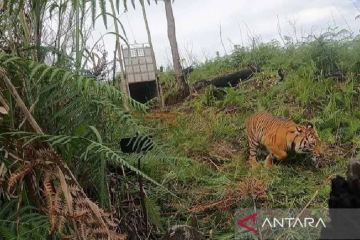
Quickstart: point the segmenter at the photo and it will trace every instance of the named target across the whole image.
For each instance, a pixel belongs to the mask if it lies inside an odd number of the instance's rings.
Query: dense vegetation
[[[198,64],[188,78],[191,87],[196,81],[233,72],[251,63],[265,70],[234,88],[217,89],[211,86],[163,109],[140,104],[125,96],[119,89],[119,81],[110,82],[107,67],[114,65],[105,61],[107,54],[100,49],[97,53],[102,57],[94,57],[96,51],[85,47],[86,40],[78,34],[71,40],[57,37],[74,29],[65,25],[54,36],[41,39],[45,46],[36,45],[39,35],[27,35],[42,19],[38,11],[46,11],[49,2],[35,11],[34,21],[26,22],[25,16],[35,10],[20,12],[3,11],[0,16],[0,28],[7,33],[0,36],[0,105],[8,112],[0,117],[0,239],[58,239],[62,236],[111,236],[116,239],[123,239],[125,233],[132,239],[144,239],[147,234],[154,238],[162,236],[169,226],[188,223],[216,239],[232,239],[234,234],[234,210],[239,207],[287,207],[302,208],[306,206],[326,208],[330,179],[337,174],[344,175],[348,159],[356,155],[360,144],[359,80],[357,75],[360,71],[360,39],[345,30],[334,30],[318,36],[311,36],[301,43],[289,37],[284,37],[284,42],[256,43],[251,48],[237,46],[230,55]],[[306,157],[295,155],[271,168],[250,169],[248,162],[247,144],[243,127],[248,115],[260,110],[266,110],[298,122],[310,121],[315,125],[324,144],[325,156],[319,169],[314,169]],[[118,149],[120,138],[133,136],[136,131],[154,136],[155,148],[142,158],[141,171],[137,170],[137,154],[126,155]],[[86,18],[87,11],[81,7],[82,1],[73,1],[79,5],[70,9],[63,5],[50,5],[53,13],[63,11],[63,15],[57,15],[64,24],[71,21],[76,15],[78,19]],[[164,91],[169,103],[176,102],[175,75],[171,70],[160,75]],[[278,83],[277,70],[280,66],[286,70],[286,82]],[[145,197],[140,197],[138,179],[134,172],[142,175]],[[347,76],[340,80],[331,78],[335,72]],[[75,42],[75,50],[68,55],[66,49]],[[82,57],[94,66],[80,65]],[[124,102],[130,107],[131,111],[125,111]],[[85,24],[79,24],[79,28],[87,29]],[[144,218],[143,199],[146,211]]]
[[[169,113],[163,115],[164,123],[153,122],[158,129],[158,139],[166,139],[172,152],[192,159],[201,164],[186,170],[181,165],[181,174],[176,176],[182,197],[186,200],[180,212],[186,212],[187,222],[194,224],[207,232],[211,230],[222,236],[232,236],[234,226],[232,214],[237,207],[256,207],[303,208],[308,202],[310,207],[326,208],[330,181],[337,173],[344,176],[349,158],[356,156],[359,146],[360,115],[359,102],[359,60],[360,42],[358,38],[354,38],[346,31],[332,31],[300,43],[294,43],[291,38],[283,48],[278,42],[260,43],[255,49],[241,48],[235,49],[231,56],[219,58],[198,65],[188,78],[191,85],[196,81],[233,72],[245,67],[248,63],[260,66],[265,71],[246,81],[242,82],[235,88],[217,89],[211,86],[198,93],[194,93],[192,99],[170,108]],[[309,160],[304,156],[292,155],[289,160],[278,163],[271,170],[265,169],[250,170],[248,163],[248,150],[243,127],[248,115],[261,110],[266,110],[301,123],[308,121],[314,124],[323,142],[325,155],[321,162],[322,168],[314,169]],[[280,82],[276,70],[282,66],[286,71],[286,82]],[[161,77],[167,85],[171,84],[172,73],[168,72]],[[329,73],[340,73],[346,77],[336,79]],[[176,125],[168,120],[174,121],[170,114],[176,115]],[[222,230],[229,234],[219,234]],[[172,93],[167,92],[170,98]]]

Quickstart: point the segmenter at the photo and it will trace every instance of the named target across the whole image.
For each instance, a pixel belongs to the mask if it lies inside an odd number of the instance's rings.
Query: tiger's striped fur
[[[298,153],[311,153],[314,164],[318,167],[318,161],[321,155],[322,155],[321,142],[315,129],[311,123],[306,126],[294,123],[293,121],[274,116],[274,115],[268,112],[259,112],[250,116],[246,124],[246,130],[250,151],[250,155],[249,160],[252,167],[257,166],[256,153],[260,146],[261,145],[265,146],[269,154],[266,158],[265,163],[265,167],[270,167],[273,163],[273,159],[284,160],[287,156],[287,150],[293,149]]]

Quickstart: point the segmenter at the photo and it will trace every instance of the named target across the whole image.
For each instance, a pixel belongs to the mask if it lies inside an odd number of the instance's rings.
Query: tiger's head
[[[307,126],[301,125],[297,125],[296,128],[295,132],[296,136],[294,139],[292,148],[298,153],[304,153],[311,154],[311,160],[317,169],[319,165],[319,161],[322,156],[323,152],[322,153],[321,141],[314,127],[311,123],[309,123],[305,125]]]

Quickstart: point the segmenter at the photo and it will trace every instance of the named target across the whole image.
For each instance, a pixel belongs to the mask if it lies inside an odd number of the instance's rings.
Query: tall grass
[[[240,83],[238,87],[218,89],[210,85],[194,98],[179,106],[169,108],[178,117],[179,125],[175,127],[161,126],[158,131],[162,139],[168,139],[169,150],[185,157],[191,158],[201,166],[203,170],[196,170],[196,178],[188,178],[194,174],[194,169],[189,169],[180,165],[182,175],[177,175],[178,181],[183,183],[177,187],[186,201],[186,206],[195,206],[199,208],[214,204],[210,209],[193,213],[189,217],[185,207],[181,210],[186,217],[171,218],[171,222],[193,223],[194,219],[197,225],[205,232],[213,230],[218,238],[230,236],[233,229],[232,215],[235,207],[260,207],[301,208],[305,206],[318,190],[318,193],[308,207],[326,207],[330,188],[329,179],[336,174],[345,175],[349,157],[355,156],[360,145],[360,124],[359,91],[360,81],[356,74],[360,72],[360,39],[346,31],[335,29],[317,36],[310,36],[302,42],[295,42],[289,37],[284,46],[276,41],[258,44],[255,48],[236,48],[229,56],[221,57],[196,65],[194,70],[188,78],[191,86],[197,81],[234,72],[250,64],[254,64],[264,70],[264,75],[258,75],[247,81]],[[290,119],[298,123],[312,122],[317,129],[324,146],[325,154],[323,161],[324,167],[317,170],[312,167],[309,160],[304,156],[290,154],[286,161],[278,162],[270,169],[251,170],[247,164],[248,150],[245,133],[242,129],[249,115],[259,110],[266,110]],[[216,202],[228,199],[232,196],[230,192],[236,193],[237,186],[242,186],[256,180],[262,180],[266,191],[266,198],[260,198],[247,192],[225,210]],[[285,68],[286,76],[285,82],[278,82],[277,68]],[[165,72],[162,77],[164,85],[172,84],[173,80],[170,72]],[[336,80],[329,75],[339,72],[347,76],[345,80]],[[212,172],[212,181],[209,181],[209,172]]]

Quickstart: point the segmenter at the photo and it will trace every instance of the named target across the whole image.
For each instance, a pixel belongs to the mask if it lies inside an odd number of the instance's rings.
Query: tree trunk
[[[150,46],[150,50],[151,50],[153,64],[156,76],[156,82],[159,94],[160,102],[161,107],[164,107],[165,103],[164,102],[162,90],[161,86],[159,82],[159,78],[158,76],[156,60],[153,47],[149,26],[146,13],[144,0],[142,0],[141,3],[143,16],[146,28],[148,38],[148,42]]]
[[[168,29],[168,36],[171,48],[172,55],[173,59],[173,64],[176,75],[178,86],[179,93],[181,98],[188,96],[190,93],[188,84],[186,82],[182,72],[182,68],[180,63],[180,59],[177,42],[176,38],[175,23],[172,7],[171,0],[164,0],[165,5],[165,9],[167,21]]]
[[[116,49],[118,52],[119,63],[121,72],[120,79],[120,89],[126,96],[130,97],[130,94],[128,90],[127,82],[125,76],[125,70],[123,65],[123,61],[121,53],[121,47],[119,33],[118,21],[117,23],[115,16],[114,19],[114,24],[116,35],[117,33],[116,40]],[[114,5],[113,0],[110,0],[110,1],[112,12],[113,15],[116,16],[116,13]],[[128,104],[127,99],[124,99],[124,107],[126,111],[129,111],[130,109]]]

